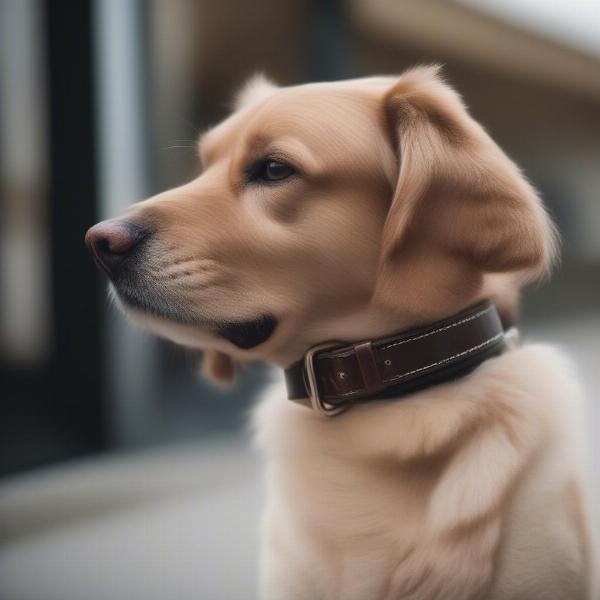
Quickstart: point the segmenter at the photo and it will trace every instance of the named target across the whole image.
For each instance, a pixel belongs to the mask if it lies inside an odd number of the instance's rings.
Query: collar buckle
[[[337,347],[342,344],[334,342],[328,342],[313,346],[307,352],[304,358],[304,381],[308,392],[311,405],[313,409],[329,417],[337,415],[345,410],[348,406],[338,406],[327,403],[321,398],[319,390],[315,367],[315,359],[317,354],[323,351]]]

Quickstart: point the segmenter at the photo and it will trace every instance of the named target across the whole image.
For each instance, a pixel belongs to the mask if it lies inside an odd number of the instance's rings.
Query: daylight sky
[[[531,30],[593,55],[600,56],[600,0],[516,0],[458,0],[463,4],[468,5],[524,28]]]

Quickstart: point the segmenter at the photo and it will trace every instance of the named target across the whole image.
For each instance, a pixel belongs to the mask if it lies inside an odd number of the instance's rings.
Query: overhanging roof
[[[510,20],[505,13],[501,18],[492,8],[496,0],[465,0],[461,2],[446,0],[349,0],[355,25],[368,34],[391,45],[425,51],[439,55],[440,60],[453,60],[494,70],[579,94],[600,98],[600,56],[580,43],[578,47],[565,41],[564,35],[559,39],[541,26],[534,29],[529,20],[518,18],[515,12]]]

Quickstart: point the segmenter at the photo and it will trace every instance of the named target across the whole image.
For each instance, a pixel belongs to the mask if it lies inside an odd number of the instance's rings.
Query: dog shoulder
[[[569,360],[556,348],[531,344],[486,364],[464,382],[463,394],[478,393],[482,410],[475,426],[456,444],[429,498],[425,529],[431,538],[429,562],[446,587],[453,582],[458,591],[466,581],[477,583],[482,594],[495,579],[516,589],[527,589],[527,582],[537,580],[518,558],[524,552],[532,552],[541,571],[555,570],[555,575],[547,576],[559,586],[550,597],[565,597],[560,590],[582,589],[584,564],[592,564],[591,544],[587,539],[585,505],[577,486],[579,458],[575,449],[580,437],[581,394]],[[453,564],[451,572],[444,569],[447,564]],[[542,597],[537,594],[519,597]]]
[[[559,447],[566,452],[563,468],[568,471],[576,467],[577,459],[576,455],[581,429],[581,393],[569,361],[558,349],[543,345],[528,345],[483,365],[466,384],[463,393],[480,394],[481,411],[478,421],[462,443],[457,446],[431,497],[429,518],[431,526],[437,530],[446,530],[471,524],[488,515],[501,510],[532,461],[544,453]]]

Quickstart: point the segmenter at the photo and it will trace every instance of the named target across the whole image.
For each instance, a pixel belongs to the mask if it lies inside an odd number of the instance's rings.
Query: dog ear
[[[470,274],[471,281],[480,281],[485,273],[521,273],[524,279],[540,276],[548,270],[555,253],[555,230],[537,194],[515,165],[469,115],[457,93],[440,79],[438,67],[422,67],[406,72],[388,92],[384,99],[384,119],[399,165],[394,195],[384,228],[382,243],[382,268],[390,270],[400,257],[414,255],[424,246],[451,269]]]
[[[220,387],[229,387],[235,382],[236,376],[236,364],[233,358],[226,354],[215,350],[207,350],[203,352],[202,367],[202,375],[215,384]]]
[[[280,88],[270,80],[262,73],[256,73],[249,79],[235,96],[234,109],[237,110],[266,99],[275,93]]]

